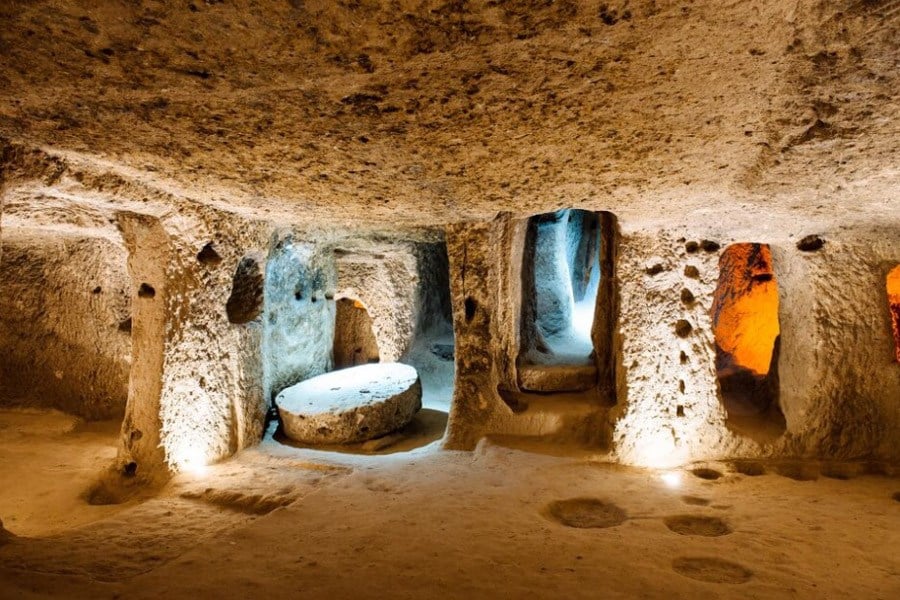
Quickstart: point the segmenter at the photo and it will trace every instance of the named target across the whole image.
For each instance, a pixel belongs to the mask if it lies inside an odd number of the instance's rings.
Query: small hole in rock
[[[477,303],[476,300],[470,297],[467,297],[464,302],[465,316],[466,321],[469,322],[474,318],[477,307]]]
[[[716,480],[722,477],[722,473],[716,470],[708,468],[696,468],[690,471],[696,477],[706,480]]]
[[[132,461],[123,466],[123,474],[130,477],[135,475],[138,467],[137,463]]]
[[[138,296],[142,298],[154,298],[156,293],[153,287],[146,283],[142,283],[139,288],[138,292]]]
[[[741,584],[750,580],[753,575],[752,571],[739,564],[714,557],[682,557],[674,559],[672,566],[674,571],[688,578],[703,582],[718,584]]]
[[[226,313],[230,323],[239,324],[244,324],[254,320],[263,312],[264,278],[260,262],[255,256],[244,256],[238,264],[232,279],[232,289],[226,304]],[[274,323],[274,312],[269,317]]]
[[[800,251],[809,252],[817,251],[823,247],[825,242],[822,238],[817,235],[807,235],[797,242],[797,247]]]
[[[617,505],[592,498],[574,498],[566,500],[551,502],[545,510],[548,516],[552,519],[566,526],[576,528],[607,528],[620,525],[627,520],[627,513]]]
[[[818,479],[819,472],[818,465],[810,463],[805,463],[801,461],[792,461],[779,464],[775,467],[775,472],[784,477],[798,481],[814,481]]]
[[[213,266],[222,262],[222,258],[213,247],[211,242],[205,245],[197,255],[197,259],[201,264]]]
[[[694,515],[678,515],[665,518],[664,523],[670,530],[680,535],[710,537],[718,537],[732,533],[731,529],[725,521],[715,517],[709,517]]]
[[[689,495],[681,496],[681,500],[685,503],[690,505],[701,506],[707,506],[710,504],[710,500],[701,497]]]

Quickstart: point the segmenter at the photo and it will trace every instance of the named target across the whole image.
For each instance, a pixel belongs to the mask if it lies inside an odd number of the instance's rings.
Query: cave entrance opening
[[[779,292],[769,245],[757,243],[737,243],[726,248],[720,257],[719,276],[711,310],[716,352],[715,364],[721,399],[727,414],[727,424],[735,431],[759,441],[768,441],[781,435],[785,429],[784,417],[779,404],[778,364],[780,341],[779,306]]]

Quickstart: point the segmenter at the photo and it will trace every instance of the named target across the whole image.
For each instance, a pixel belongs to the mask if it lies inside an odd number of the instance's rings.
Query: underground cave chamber
[[[616,233],[612,214],[571,209],[529,217],[507,216],[436,241],[342,234],[323,239],[299,232],[261,230],[256,238],[235,240],[206,231],[188,240],[177,239],[156,219],[129,214],[103,239],[34,235],[25,228],[9,228],[4,236],[4,339],[12,359],[4,364],[6,386],[69,385],[70,370],[58,358],[77,355],[88,378],[63,392],[42,394],[40,402],[94,418],[89,400],[116,407],[108,414],[122,419],[120,469],[139,475],[161,464],[175,472],[222,459],[264,438],[265,414],[281,390],[318,376],[368,364],[397,363],[413,366],[420,377],[423,427],[411,437],[432,442],[444,436],[452,409],[460,415],[445,439],[448,447],[470,448],[480,435],[529,436],[617,449],[631,461],[629,439],[652,435],[641,412],[662,406],[670,389],[678,401],[667,407],[682,439],[724,405],[728,427],[743,438],[769,443],[785,431],[784,407],[793,408],[794,428],[806,425],[799,411],[820,401],[795,384],[779,391],[779,286],[794,291],[821,284],[810,271],[785,269],[786,284],[774,272],[771,249],[763,244],[739,244],[682,255],[684,243],[670,237]],[[659,326],[645,313],[647,286],[671,286],[676,293],[665,307],[672,320]],[[45,296],[28,303],[41,313],[24,312],[18,298],[29,298],[41,277],[58,282],[59,297]],[[878,269],[872,280],[895,305],[897,272]],[[716,338],[714,378],[707,377],[702,349],[708,326]],[[777,258],[803,265],[821,259],[822,252],[802,253],[781,249]],[[672,334],[670,326],[683,316],[695,325],[685,338]],[[782,314],[807,330],[809,309]],[[697,297],[689,304],[677,299],[686,281]],[[788,374],[795,381],[809,371],[802,359]],[[79,269],[59,261],[65,250],[79,257]],[[651,259],[672,265],[661,271],[647,272]],[[116,393],[111,404],[97,390],[101,383]],[[673,363],[653,372],[653,362],[664,356]],[[875,340],[889,331],[881,322],[881,332],[860,331]],[[458,354],[455,337],[465,334],[465,352]],[[617,314],[616,299],[625,298],[623,318]],[[686,273],[687,264],[696,265],[700,275]],[[890,385],[893,372],[877,375]],[[885,312],[884,296],[879,292],[879,312]],[[461,380],[464,392],[452,397]],[[708,450],[698,441],[696,455]]]
[[[738,432],[757,438],[774,438],[785,431],[785,422],[779,403],[778,362],[780,343],[779,304],[778,283],[774,271],[771,251],[768,245],[757,243],[737,243],[726,247],[719,258],[719,276],[714,294],[711,312],[716,355],[715,366],[721,399],[727,414],[727,423]]]
[[[309,598],[476,600],[499,598],[785,599],[900,597],[900,0],[708,1],[319,1],[3,0],[0,4],[0,581],[0,599]]]
[[[386,447],[392,438],[415,438],[419,441],[433,441],[443,434],[453,386],[453,336],[449,300],[449,280],[446,250],[441,243],[399,243],[348,240],[331,249],[312,249],[289,238],[275,244],[267,267],[265,362],[267,386],[278,411],[284,435],[297,443],[315,445],[355,444],[365,442],[363,450]]]

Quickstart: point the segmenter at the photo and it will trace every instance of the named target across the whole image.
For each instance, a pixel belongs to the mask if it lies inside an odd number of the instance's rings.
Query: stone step
[[[505,399],[516,407],[507,414],[502,414],[494,419],[491,429],[497,432],[512,436],[539,438],[547,441],[572,443],[582,445],[600,446],[604,443],[605,421],[609,407],[594,393],[563,393],[550,395],[504,392]]]
[[[519,387],[525,391],[543,393],[578,392],[586,391],[597,386],[597,367],[592,364],[568,365],[546,365],[536,364],[520,365],[518,369]]]

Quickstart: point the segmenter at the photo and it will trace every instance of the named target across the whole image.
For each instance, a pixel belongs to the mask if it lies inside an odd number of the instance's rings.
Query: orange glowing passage
[[[712,312],[715,340],[719,348],[730,356],[732,366],[741,367],[761,376],[768,375],[776,339],[781,334],[778,317],[779,305],[777,282],[772,266],[771,252],[767,244],[742,243],[728,246],[720,258],[720,275],[713,302]]]
[[[887,293],[892,322],[892,328],[895,347],[896,360],[900,363],[900,265],[890,271],[887,277]]]

